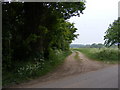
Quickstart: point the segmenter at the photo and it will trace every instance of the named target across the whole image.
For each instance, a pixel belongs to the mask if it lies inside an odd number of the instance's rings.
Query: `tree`
[[[70,3],[66,2],[68,3],[58,2],[55,3],[51,2],[48,2],[44,3],[24,3],[25,20],[25,25],[26,23],[25,28],[26,32],[24,36],[26,36],[25,38],[29,36],[29,34],[33,34],[32,33],[36,34],[42,38],[39,38],[37,42],[36,43],[32,43],[32,46],[30,46],[35,48],[32,49],[32,53],[33,51],[37,52],[41,51],[41,53],[43,52],[45,57],[49,56],[49,52],[50,42],[52,42],[53,39],[51,38],[55,38],[54,36],[55,34],[53,33],[57,31],[56,30],[54,27],[58,24],[59,24],[59,23],[58,19],[62,19],[61,18],[65,20],[68,19],[73,16],[80,16],[80,12],[81,14],[82,12],[85,8],[85,6],[84,2]],[[44,30],[40,29],[39,26],[42,26],[46,28],[47,32],[45,33],[44,34]],[[62,38],[62,34],[61,37],[59,35],[56,37]],[[36,46],[37,44],[37,48]],[[63,31],[64,33],[64,30]]]
[[[33,60],[33,58],[37,57],[41,58],[42,57],[49,59],[49,57],[50,49],[54,49],[54,48],[63,50],[68,50],[69,46],[69,45],[71,42],[76,36],[77,35],[73,33],[76,32],[76,29],[72,23],[66,22],[66,20],[73,16],[80,16],[80,15],[85,8],[85,6],[84,2],[79,2],[71,3],[65,2],[67,3],[59,2],[36,2],[38,3],[32,2],[27,3],[29,2],[22,3],[18,2],[19,3],[2,3],[3,9],[2,7],[3,13],[2,21],[3,19],[3,34],[2,32],[3,47],[2,51],[3,57],[3,65],[10,65],[13,67],[12,65],[7,62],[9,62],[14,63],[12,62],[18,61]],[[9,44],[9,48],[8,46]],[[7,57],[8,55],[8,59]]]
[[[73,34],[76,32],[77,28],[74,27],[74,23],[70,23],[66,21],[63,19],[58,19],[58,23],[57,23],[55,27],[54,25],[54,32],[52,32],[51,36],[52,34],[52,39],[50,45],[53,49],[54,48],[64,50],[68,50],[69,49],[69,45],[72,41],[73,40],[79,35],[77,34]]]
[[[116,19],[112,24],[110,24],[107,31],[105,32],[106,34],[104,37],[106,47],[107,46],[111,46],[115,44],[117,44],[119,49],[120,49],[120,16],[117,21]]]

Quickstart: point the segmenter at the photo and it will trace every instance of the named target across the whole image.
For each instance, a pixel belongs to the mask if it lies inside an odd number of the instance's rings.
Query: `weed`
[[[106,63],[117,63],[118,61],[118,56],[120,55],[120,51],[118,49],[114,48],[100,48],[102,49],[94,48],[75,48],[77,49],[73,49],[79,51],[83,53],[90,58],[93,59],[105,62]]]
[[[70,54],[72,53],[70,51],[62,52],[64,51],[54,50],[55,51],[52,50],[49,57],[49,60],[45,60],[44,58],[34,58],[34,59],[32,62],[31,60],[29,61],[24,63],[22,62],[15,63],[17,67],[18,64],[18,67],[14,68],[11,72],[6,70],[5,72],[5,70],[2,72],[3,76],[2,82],[3,86],[6,86],[19,83],[23,82],[39,77],[44,75],[56,68],[57,66],[63,63],[65,58]]]
[[[79,55],[77,51],[74,57],[76,60],[79,60]]]

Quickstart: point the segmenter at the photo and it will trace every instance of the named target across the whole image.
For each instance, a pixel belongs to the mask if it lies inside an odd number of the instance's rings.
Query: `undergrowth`
[[[65,52],[58,50],[54,50],[54,51],[52,50],[49,56],[49,58],[50,59],[46,60],[43,58],[33,58],[35,59],[31,61],[31,60],[28,62],[17,62],[13,63],[16,64],[16,68],[12,68],[14,69],[10,71],[4,70],[3,69],[2,75],[3,75],[2,79],[2,83],[3,87],[10,86],[16,84],[22,83],[23,82],[28,81],[35,78],[42,76],[46,74],[54,69],[59,65],[63,63],[65,58],[70,54],[71,54],[71,51],[65,51]]]

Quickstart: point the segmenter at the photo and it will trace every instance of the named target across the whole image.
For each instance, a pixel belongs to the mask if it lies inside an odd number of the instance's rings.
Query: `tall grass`
[[[6,71],[3,70],[2,74],[3,74],[2,84],[4,87],[16,84],[23,82],[28,81],[32,79],[36,78],[40,76],[42,76],[46,74],[54,69],[59,65],[63,63],[65,58],[70,54],[71,54],[71,51],[65,51],[65,52],[57,50],[51,50],[50,57],[49,55],[49,60],[44,60],[44,58],[36,58],[32,61],[22,63],[24,62],[21,62],[15,63],[17,67],[15,68],[14,68],[12,72]]]
[[[88,57],[92,59],[99,60],[100,61],[104,61],[106,63],[117,63],[119,59],[118,56],[120,55],[120,51],[116,48],[100,48],[102,49],[96,48],[78,48],[80,49],[76,48],[78,49],[73,49],[79,51],[83,53]]]

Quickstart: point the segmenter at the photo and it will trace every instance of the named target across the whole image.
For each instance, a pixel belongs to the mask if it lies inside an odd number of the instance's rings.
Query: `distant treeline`
[[[81,44],[70,44],[70,48],[102,48],[106,47],[104,44],[100,43],[97,44],[95,43],[91,44],[85,44],[87,45]],[[116,45],[111,46],[114,48],[118,46]]]

